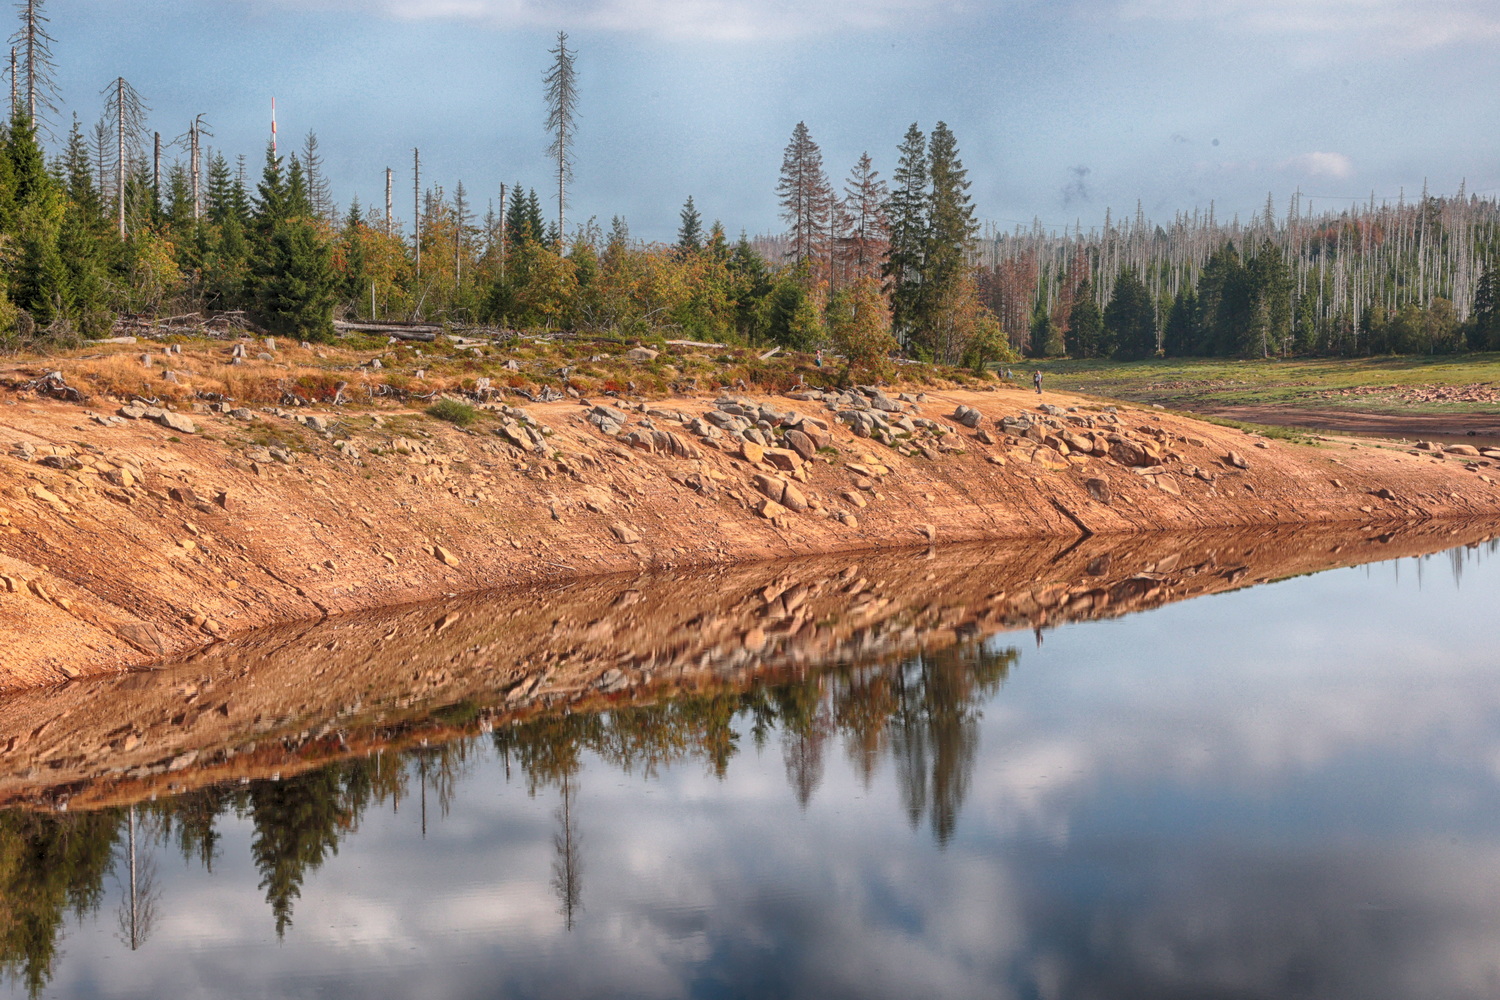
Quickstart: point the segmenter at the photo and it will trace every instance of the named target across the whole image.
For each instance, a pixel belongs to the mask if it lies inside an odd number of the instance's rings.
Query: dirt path
[[[1500,412],[1439,414],[1413,413],[1381,413],[1336,409],[1319,409],[1272,405],[1200,405],[1184,404],[1178,401],[1176,407],[1202,415],[1274,426],[1296,427],[1385,438],[1396,440],[1433,440],[1448,443],[1500,443]]]

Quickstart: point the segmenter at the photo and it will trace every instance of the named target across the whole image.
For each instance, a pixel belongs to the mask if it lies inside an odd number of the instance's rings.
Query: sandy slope
[[[483,428],[467,432],[419,415],[321,412],[327,431],[262,411],[249,423],[224,414],[194,412],[195,434],[132,418],[105,426],[91,417],[113,412],[22,394],[0,401],[0,691],[148,664],[253,628],[497,587],[612,572],[679,567],[938,542],[1278,524],[1405,521],[1500,514],[1494,459],[1443,457],[1344,441],[1297,446],[1146,409],[1122,406],[1113,425],[1080,426],[1106,417],[1095,402],[1048,392],[1042,402],[1080,409],[1033,439],[1004,438],[993,420],[1036,410],[1035,394],[1002,388],[994,392],[934,394],[911,410],[953,431],[922,453],[856,437],[818,402],[765,399],[772,407],[828,418],[833,444],[804,464],[776,454],[757,463],[697,440],[679,423],[658,416],[699,458],[636,450],[586,422],[587,409],[574,401],[527,407],[550,435],[540,457]],[[808,505],[800,512],[765,506],[757,474],[791,483]],[[981,410],[987,443],[949,417],[959,403]],[[650,405],[694,417],[714,407],[712,399],[672,399]],[[1062,430],[1096,438],[1094,452],[1066,448]],[[283,461],[266,455],[267,433],[288,447]]]

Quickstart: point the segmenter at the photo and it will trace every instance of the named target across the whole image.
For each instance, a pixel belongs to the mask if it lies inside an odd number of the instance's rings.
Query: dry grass
[[[248,356],[235,365],[229,363],[234,341],[174,338],[182,353],[164,354],[162,344],[90,346],[45,357],[19,355],[0,367],[0,382],[22,382],[47,370],[62,370],[68,383],[90,396],[126,400],[134,396],[179,404],[207,398],[248,406],[282,405],[288,392],[313,402],[331,402],[342,383],[344,400],[351,405],[398,401],[399,396],[379,395],[388,389],[420,397],[473,393],[483,378],[503,395],[567,385],[586,396],[613,394],[645,398],[715,392],[723,388],[782,393],[801,385],[831,388],[840,378],[836,367],[815,368],[810,355],[786,354],[762,362],[757,349],[672,349],[645,363],[630,362],[621,357],[628,345],[604,342],[522,343],[486,346],[477,351],[448,344],[406,343],[392,345],[346,342],[307,349],[283,341],[270,362],[257,358],[265,349],[259,341],[243,340]],[[915,365],[902,367],[900,387],[919,389],[995,383],[959,370]],[[153,362],[147,368],[139,358],[149,350]],[[369,366],[378,357],[381,368]]]

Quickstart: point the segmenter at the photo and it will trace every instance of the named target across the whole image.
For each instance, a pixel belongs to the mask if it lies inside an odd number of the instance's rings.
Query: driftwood
[[[728,347],[728,344],[702,342],[687,340],[665,340],[664,343],[669,346],[692,347],[711,349],[724,349]]]
[[[341,333],[348,332],[381,333],[403,340],[411,341],[434,342],[443,328],[439,326],[395,323],[366,323],[343,321],[334,321],[335,330]]]

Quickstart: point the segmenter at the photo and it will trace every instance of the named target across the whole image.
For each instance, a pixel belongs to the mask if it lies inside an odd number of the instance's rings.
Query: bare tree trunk
[[[126,193],[126,154],[125,143],[126,107],[123,76],[117,79],[117,157],[117,209],[119,237],[123,241],[126,237],[126,213],[125,209]]]
[[[420,184],[420,157],[419,150],[414,147],[414,238],[416,275],[420,280],[421,272],[421,217]]]
[[[161,149],[161,134],[157,130],[154,134],[153,169],[153,192],[156,204],[160,205],[160,181]]]
[[[393,223],[392,219],[393,211],[393,173],[389,166],[386,170],[385,205],[385,231],[388,238],[393,234]]]

